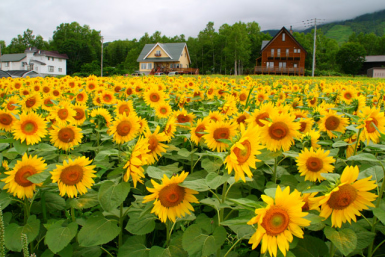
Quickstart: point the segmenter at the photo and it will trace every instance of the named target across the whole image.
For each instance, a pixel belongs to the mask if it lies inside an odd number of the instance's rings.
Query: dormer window
[[[160,55],[161,57],[161,51],[159,50],[157,50],[155,54],[155,56],[159,57]]]
[[[285,33],[282,33],[282,41],[285,41]]]

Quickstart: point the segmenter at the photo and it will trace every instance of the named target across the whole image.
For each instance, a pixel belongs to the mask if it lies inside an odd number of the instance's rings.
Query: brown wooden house
[[[263,41],[261,48],[261,56],[256,61],[256,66],[254,70],[254,74],[265,74],[288,75],[304,75],[305,71],[305,60],[307,52],[305,50],[293,36],[291,32],[284,27],[269,41]]]

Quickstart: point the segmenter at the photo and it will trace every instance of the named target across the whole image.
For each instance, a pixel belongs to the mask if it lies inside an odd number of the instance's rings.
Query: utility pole
[[[102,35],[101,38],[101,77],[103,77],[103,41],[104,39]],[[100,34],[101,35],[101,31]]]
[[[312,68],[312,77],[314,77],[315,68],[316,56],[316,42],[317,24],[317,18],[309,20],[305,21],[301,21],[304,23],[305,27],[314,27],[313,51]],[[320,20],[322,19],[318,19],[318,22],[322,21]],[[325,21],[325,19],[322,20]]]

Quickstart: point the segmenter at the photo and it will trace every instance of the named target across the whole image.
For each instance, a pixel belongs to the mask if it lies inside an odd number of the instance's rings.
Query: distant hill
[[[383,36],[385,33],[385,10],[381,10],[373,13],[364,14],[353,19],[342,21],[338,21],[320,25],[316,28],[322,30],[326,37],[337,40],[336,41],[340,44],[344,43],[348,41],[350,35],[354,32],[357,34],[362,33],[366,34],[373,33],[379,36]],[[261,31],[264,33],[269,33],[272,37],[280,30],[278,29],[276,30],[269,30]],[[310,33],[314,27],[301,31],[297,31],[299,32]]]

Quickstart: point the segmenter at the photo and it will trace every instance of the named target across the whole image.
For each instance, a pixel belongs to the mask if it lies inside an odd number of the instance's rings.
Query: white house
[[[61,54],[56,51],[52,51],[40,50],[34,47],[26,49],[24,53],[10,54],[5,54],[0,57],[0,70],[8,71],[11,70],[32,70],[44,75],[56,76],[59,75],[66,75],[66,61],[68,58],[67,54]]]

